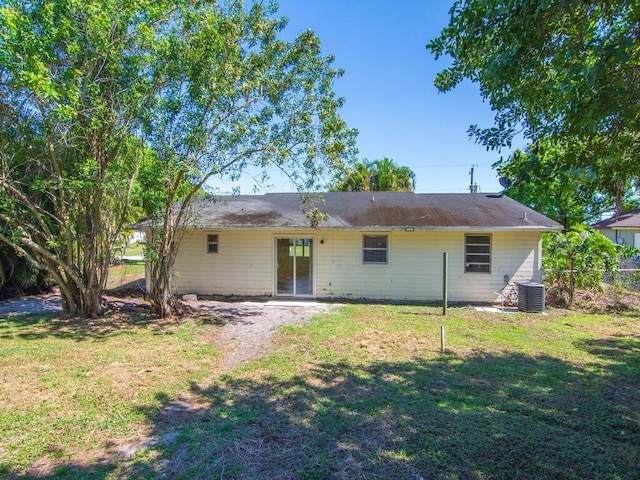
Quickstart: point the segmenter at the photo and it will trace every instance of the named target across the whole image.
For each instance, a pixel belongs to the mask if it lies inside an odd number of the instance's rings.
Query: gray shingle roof
[[[640,229],[640,209],[636,209],[620,216],[615,216],[601,221],[594,224],[593,227],[597,229],[619,229],[623,228]]]
[[[504,195],[489,194],[417,194],[410,192],[334,192],[311,196],[311,207],[315,206],[330,217],[321,224],[321,228],[342,229],[394,229],[412,227],[416,229],[479,230],[521,229],[526,230],[554,230],[562,228],[559,224]],[[269,228],[274,229],[309,228],[310,222],[302,210],[302,195],[295,193],[270,193],[263,195],[222,196],[211,200],[201,200],[196,206],[199,216],[193,226],[204,228]]]

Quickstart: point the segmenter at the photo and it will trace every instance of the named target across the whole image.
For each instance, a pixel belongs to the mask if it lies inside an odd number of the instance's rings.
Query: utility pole
[[[474,183],[474,169],[479,165],[472,165],[470,171],[469,170],[470,178],[470,183],[469,190],[470,188],[470,193],[477,193],[478,189],[478,185]]]

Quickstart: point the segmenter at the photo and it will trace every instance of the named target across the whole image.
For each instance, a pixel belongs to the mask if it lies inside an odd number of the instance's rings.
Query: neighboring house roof
[[[593,227],[597,229],[640,229],[640,208],[619,216],[612,216],[612,217],[593,224]]]
[[[310,195],[311,202],[307,204],[308,209],[316,207],[330,216],[320,224],[323,229],[403,229],[409,227],[425,230],[435,229],[458,230],[557,230],[563,228],[559,224],[506,196],[498,194],[420,194],[409,192],[333,192]],[[309,228],[310,221],[303,212],[302,195],[297,193],[269,193],[264,195],[245,195],[216,197],[210,200],[201,200],[195,205],[198,215],[191,227],[197,228],[235,228],[239,229],[254,228]]]

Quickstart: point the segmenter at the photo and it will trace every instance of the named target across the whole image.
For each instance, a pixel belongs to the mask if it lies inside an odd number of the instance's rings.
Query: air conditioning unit
[[[528,312],[544,312],[545,308],[545,288],[543,284],[533,283],[518,283],[518,307],[519,311]]]

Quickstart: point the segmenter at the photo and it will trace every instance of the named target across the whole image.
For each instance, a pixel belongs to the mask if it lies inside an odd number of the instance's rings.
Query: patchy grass
[[[2,390],[0,453],[5,475],[14,476],[43,457],[57,466],[51,475],[61,478],[299,478],[532,479],[637,478],[640,467],[640,321],[633,315],[604,316],[552,311],[547,315],[477,313],[470,309],[451,309],[444,319],[438,309],[408,306],[350,306],[305,325],[284,328],[273,354],[209,382],[201,382],[220,360],[212,346],[201,341],[217,327],[197,322],[163,325],[129,322],[103,334],[85,335],[83,329],[56,319],[0,321]],[[156,438],[129,460],[115,458],[78,460],[78,454],[138,436]],[[446,326],[447,353],[440,354],[440,325]]]
[[[107,290],[117,290],[126,289],[142,291],[145,275],[145,265],[144,261],[134,261],[126,260],[122,263],[111,267],[109,271],[109,277],[107,281]]]
[[[162,322],[149,318],[139,311],[109,315],[99,320],[76,321],[51,316],[31,317],[12,317],[0,321],[0,476],[14,474],[28,467],[34,472],[49,472],[52,465],[68,463],[91,466],[93,473],[110,471],[114,465],[100,462],[126,444],[148,435],[150,431],[149,414],[160,411],[169,399],[174,400],[191,385],[211,375],[220,364],[219,352],[202,337],[211,327],[195,321],[180,323]]]

